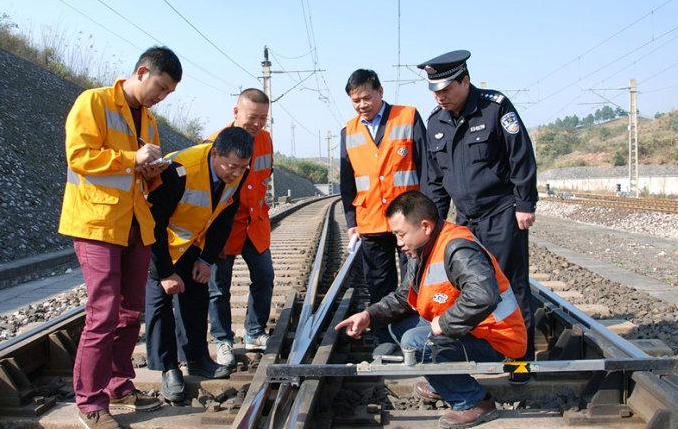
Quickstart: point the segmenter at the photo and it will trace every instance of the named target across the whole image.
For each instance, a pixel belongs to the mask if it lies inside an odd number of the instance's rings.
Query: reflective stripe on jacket
[[[347,154],[354,172],[357,195],[352,204],[356,207],[356,221],[360,233],[380,233],[390,231],[385,216],[386,206],[404,191],[419,189],[419,179],[413,156],[413,138],[416,109],[412,107],[392,105],[382,140],[378,148],[367,128],[360,120],[360,115],[347,122],[345,140]]]
[[[134,122],[122,89],[124,80],[120,79],[113,86],[86,90],[77,98],[65,123],[67,171],[62,210],[58,230],[60,234],[126,246],[133,217],[139,222],[143,244],[150,245],[155,241],[153,232],[154,224],[145,196],[151,184],[146,182],[141,174],[135,172],[136,153],[139,147]],[[155,119],[147,108],[142,107],[140,130],[142,140],[159,145],[159,138]]]
[[[494,311],[484,320],[471,330],[470,334],[478,338],[485,339],[494,348],[505,356],[512,358],[521,358],[525,354],[527,343],[527,336],[521,312],[508,280],[501,270],[495,258],[480,244],[467,227],[445,222],[427,261],[423,268],[424,272],[417,292],[413,287],[409,288],[408,303],[425,319],[430,321],[434,318],[443,314],[455,301],[462,292],[450,282],[445,269],[445,248],[450,241],[456,239],[464,239],[473,241],[480,245],[490,258],[494,269],[496,281],[498,285],[501,299]]]

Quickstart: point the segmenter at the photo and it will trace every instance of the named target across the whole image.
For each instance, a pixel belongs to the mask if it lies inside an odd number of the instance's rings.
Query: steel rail
[[[343,287],[360,247],[361,243],[359,242],[348,255],[315,313],[311,314],[301,328],[297,328],[292,348],[287,359],[287,364],[300,364],[318,335],[320,329],[323,325],[331,307],[338,294]],[[239,429],[253,429],[258,425],[261,412],[267,395],[260,392],[266,389],[270,389],[270,383],[266,382],[260,389],[246,411],[242,409],[231,427]],[[284,384],[276,398],[273,413],[274,417],[277,409],[286,405],[283,397],[288,395],[290,386]],[[254,416],[257,418],[243,418],[246,416]]]

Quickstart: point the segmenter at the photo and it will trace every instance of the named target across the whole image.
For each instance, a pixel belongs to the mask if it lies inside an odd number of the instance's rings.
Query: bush
[[[616,166],[622,166],[627,164],[626,160],[622,154],[618,150],[614,155],[612,161],[613,165]]]
[[[305,160],[301,160],[289,157],[276,153],[275,160],[275,164],[284,166],[285,167],[302,177],[306,178],[315,184],[328,182],[327,170],[327,166],[313,161]]]

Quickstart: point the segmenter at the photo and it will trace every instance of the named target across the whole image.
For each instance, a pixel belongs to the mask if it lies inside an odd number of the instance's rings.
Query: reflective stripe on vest
[[[370,190],[370,179],[369,175],[363,175],[365,176],[361,176],[355,177],[356,190],[359,192],[366,191]]]
[[[394,186],[414,186],[419,185],[419,180],[417,176],[417,172],[412,170],[408,171],[395,171],[393,174],[393,178]]]
[[[110,187],[124,191],[130,191],[134,179],[134,175],[82,175],[86,184]],[[80,176],[69,167],[67,170],[67,182],[77,186],[80,185]]]
[[[237,187],[225,187],[225,188],[219,201],[219,203],[224,203],[228,201],[235,193],[237,189]]]
[[[389,140],[396,140],[413,139],[413,124],[404,124],[402,125],[393,126],[389,135]]]
[[[185,189],[182,197],[179,203],[186,204],[206,208],[210,208],[210,193],[206,191],[202,191],[193,189]]]
[[[513,291],[509,286],[509,289],[502,293],[500,296],[501,299],[496,308],[492,313],[494,317],[496,322],[500,322],[510,315],[518,308],[518,304]]]
[[[168,223],[168,228],[173,231],[175,235],[181,239],[186,241],[190,240],[193,236],[193,232],[185,228],[183,228],[175,224],[171,223],[169,225]]]
[[[424,286],[441,283],[449,281],[445,269],[444,262],[437,262],[429,265],[425,281],[423,285]]]
[[[107,128],[113,129],[121,132],[131,136],[133,135],[131,130],[130,130],[124,117],[119,113],[105,108],[105,113]]]
[[[253,164],[254,166],[253,171],[260,171],[269,168],[271,168],[272,164],[272,158],[271,154],[267,154],[256,157]]]
[[[148,141],[150,142],[154,141],[153,140],[155,132],[155,128],[151,125],[149,125],[148,130]]]
[[[362,145],[367,143],[367,140],[363,134],[358,133],[354,134],[346,135],[346,149],[348,150]]]

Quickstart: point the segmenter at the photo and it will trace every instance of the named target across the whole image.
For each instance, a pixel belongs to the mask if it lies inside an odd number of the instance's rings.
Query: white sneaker
[[[230,367],[235,366],[236,362],[233,352],[233,345],[228,342],[222,342],[218,344],[217,353],[217,364],[224,365]]]
[[[269,338],[269,335],[263,334],[255,338],[253,338],[248,335],[245,336],[245,346],[246,350],[262,350],[262,351],[266,349],[267,342]]]

